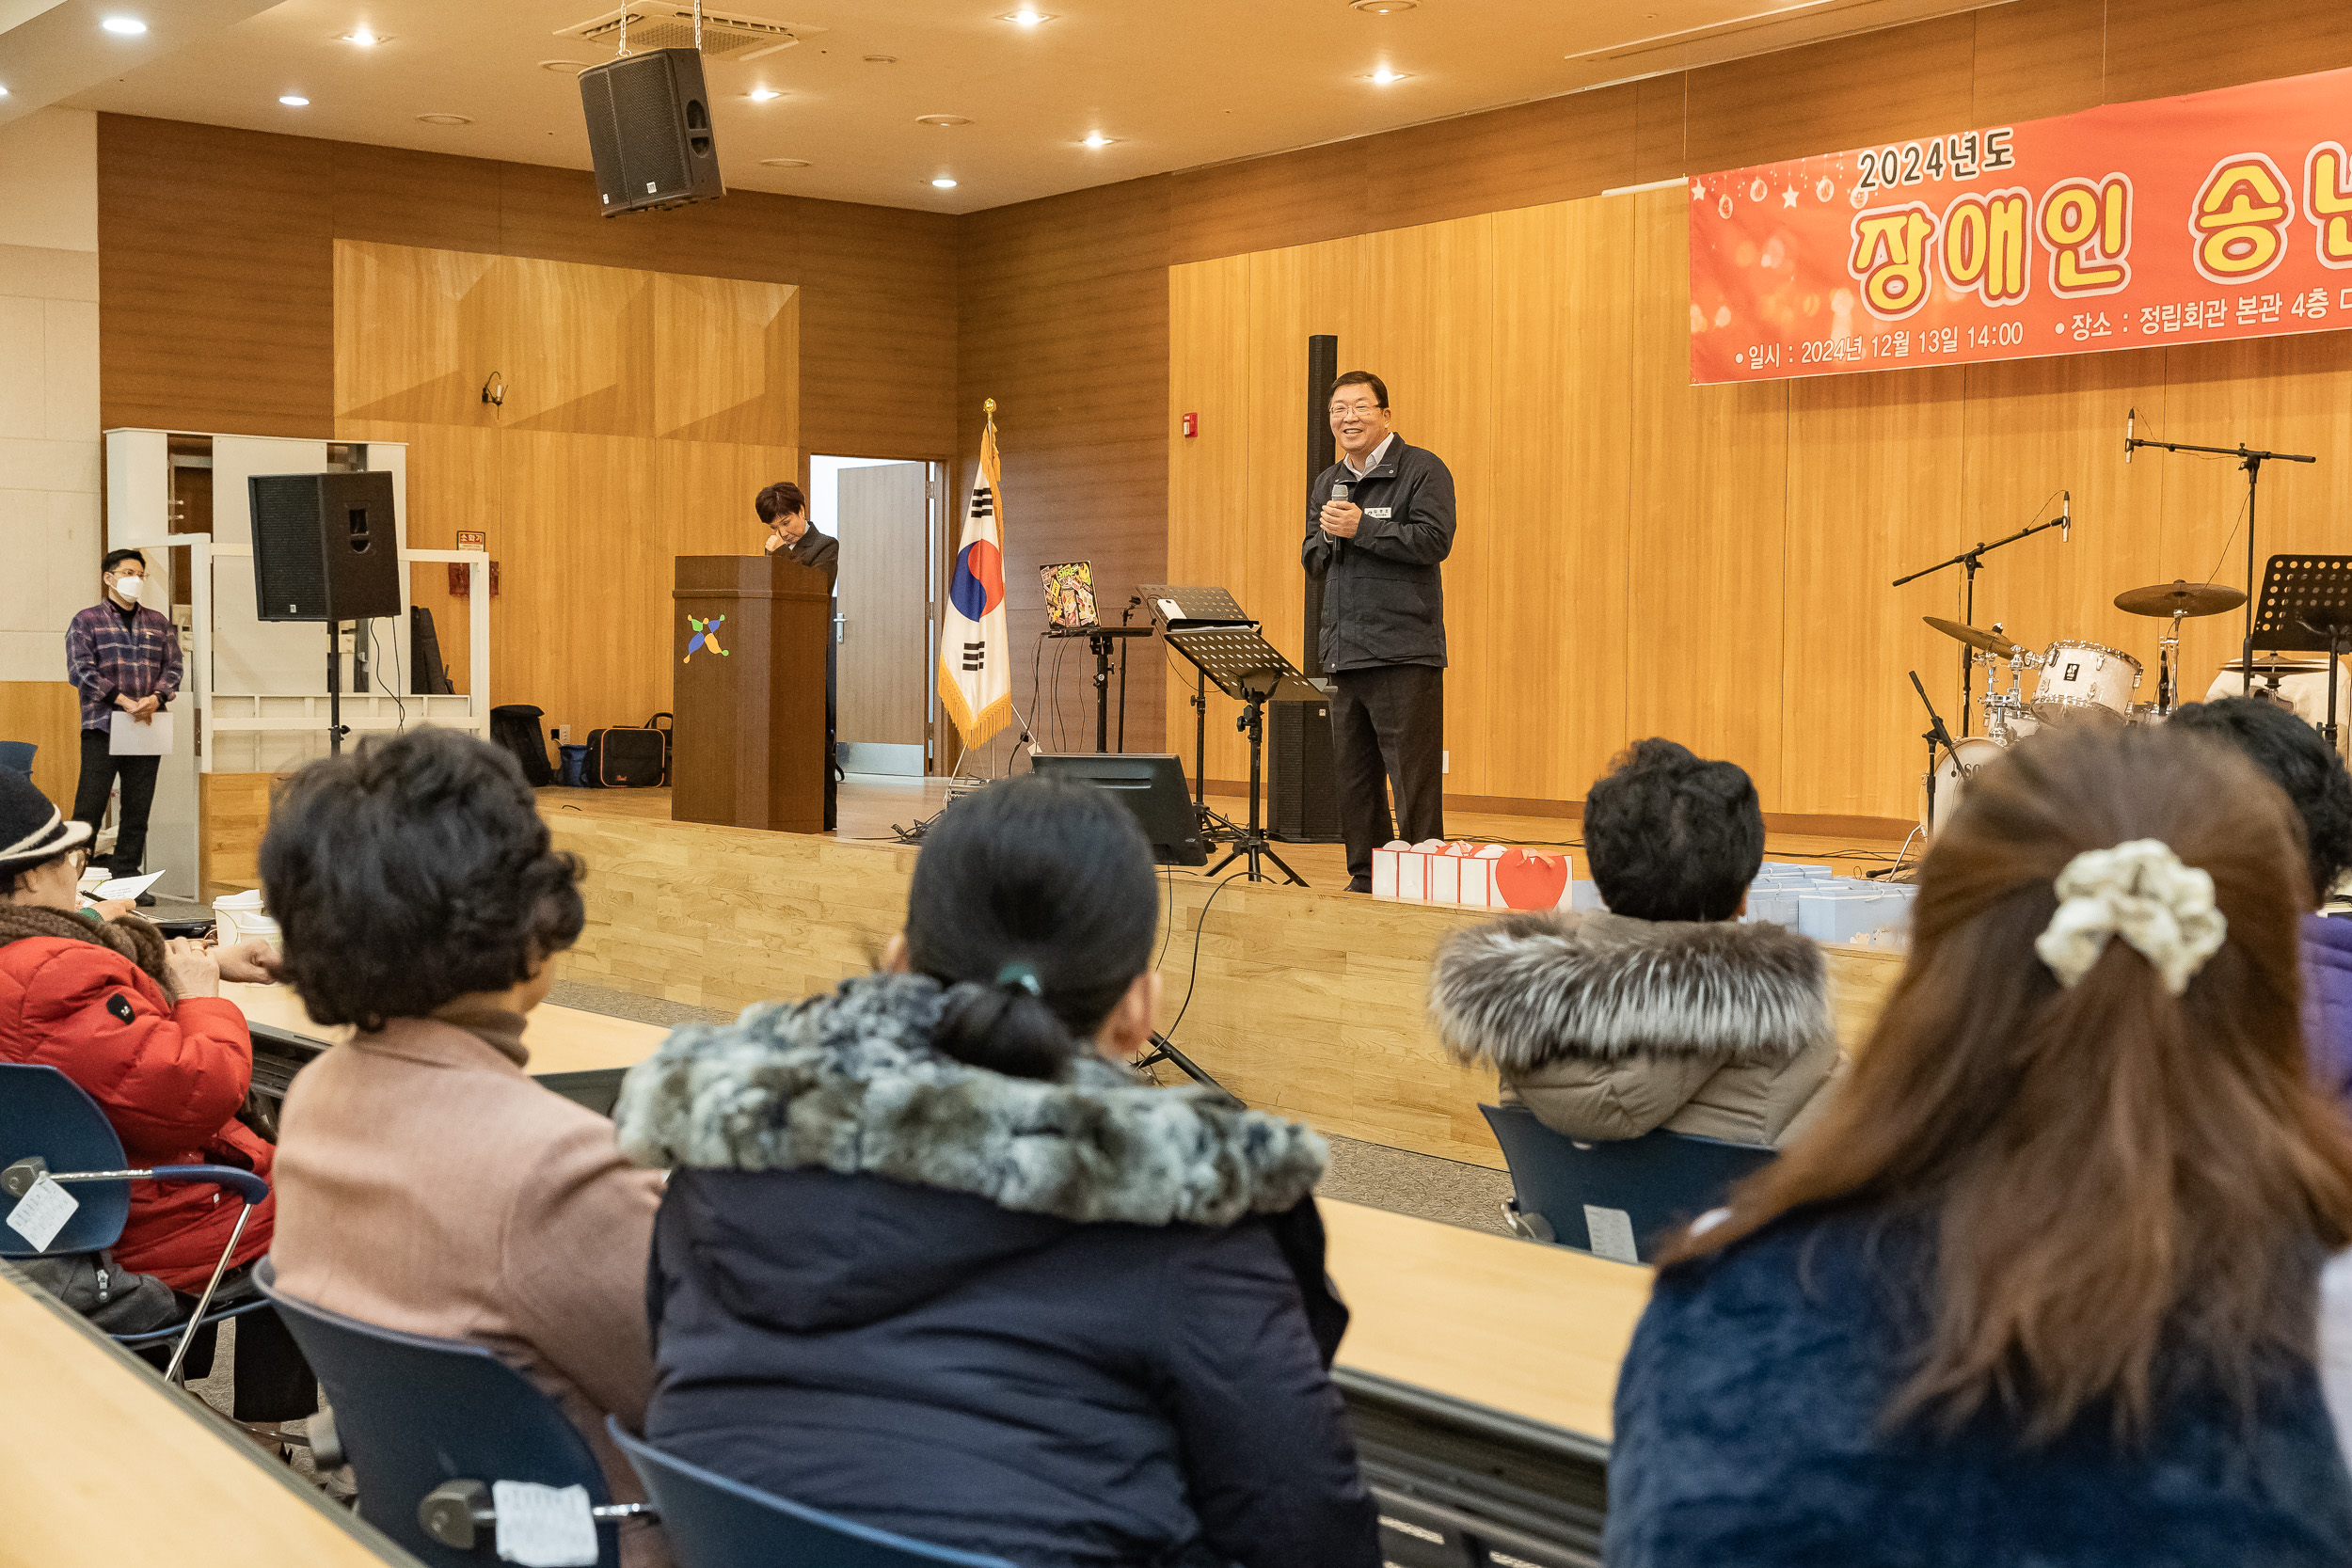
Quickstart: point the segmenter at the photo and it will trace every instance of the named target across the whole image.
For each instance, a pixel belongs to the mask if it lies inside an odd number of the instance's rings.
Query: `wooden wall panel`
[[[0,739],[31,742],[38,748],[31,775],[33,783],[62,813],[71,813],[79,776],[80,740],[79,700],[77,690],[70,682],[0,682]]]

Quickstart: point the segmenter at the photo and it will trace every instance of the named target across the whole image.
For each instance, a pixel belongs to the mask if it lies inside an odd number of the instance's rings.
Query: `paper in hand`
[[[160,870],[147,875],[110,879],[88,891],[88,895],[93,900],[102,902],[128,898],[135,899],[146,891],[166,873]]]
[[[116,756],[147,755],[163,756],[172,754],[174,738],[171,713],[158,710],[147,722],[141,722],[118,709],[111,717],[109,752]]]

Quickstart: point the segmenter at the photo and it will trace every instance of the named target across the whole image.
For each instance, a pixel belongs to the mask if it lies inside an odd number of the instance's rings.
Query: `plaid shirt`
[[[139,607],[129,625],[110,598],[76,613],[67,631],[68,673],[79,691],[82,725],[85,730],[108,730],[118,694],[136,698],[156,694],[164,706],[178,694],[183,668],[178,630],[167,617],[153,609]]]

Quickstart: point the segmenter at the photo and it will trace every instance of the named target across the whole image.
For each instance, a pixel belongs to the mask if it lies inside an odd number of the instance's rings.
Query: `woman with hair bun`
[[[760,1004],[731,1025],[687,1024],[628,1077],[617,1111],[622,1148],[644,1164],[675,1167],[656,1227],[651,1281],[658,1372],[645,1432],[664,1450],[772,1494],[881,1528],[1025,1564],[1376,1568],[1376,1523],[1327,1370],[1347,1314],[1328,1291],[1312,1192],[1327,1148],[1310,1130],[1198,1089],[1155,1089],[1118,1065],[1148,1042],[1160,979],[1150,966],[1158,916],[1152,853],[1128,811],[1101,792],[1032,775],[955,802],[925,838],[905,924],[880,972],[797,1004]]]
[[[2286,800],[2245,758],[2204,736],[2168,728],[2042,733],[1984,769],[1922,865],[1907,966],[1849,1081],[1819,1126],[1668,1248],[1618,1385],[1606,1559],[1615,1568],[1692,1563],[2122,1568],[2201,1564],[2283,1568],[2352,1563],[2352,1485],[2323,1400],[2316,1329],[2321,1263],[2352,1240],[2352,1131],[2307,1075],[2298,1013],[2297,920],[2310,902],[2302,838]]]

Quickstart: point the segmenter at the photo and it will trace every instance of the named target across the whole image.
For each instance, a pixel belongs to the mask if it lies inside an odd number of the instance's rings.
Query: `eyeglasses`
[[[1370,403],[1357,404],[1335,404],[1330,405],[1329,411],[1335,415],[1351,414],[1369,415],[1378,411],[1378,405]]]

